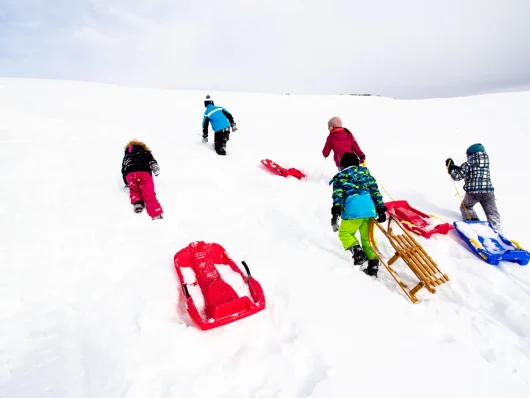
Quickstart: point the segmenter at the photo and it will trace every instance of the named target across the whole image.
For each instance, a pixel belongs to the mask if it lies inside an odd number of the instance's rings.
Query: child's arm
[[[149,153],[148,151],[149,165],[155,176],[158,176],[160,172],[160,168],[156,160],[150,151]]]
[[[208,116],[205,114],[203,117],[202,125],[203,131],[203,138],[209,137],[208,136],[209,119]]]
[[[229,121],[229,122],[231,126],[234,125],[234,119],[230,112],[228,111],[224,108],[222,108],[222,112]]]
[[[464,162],[460,167],[455,165],[450,169],[449,173],[453,180],[458,181],[459,181],[465,178],[468,173],[469,169],[469,166],[467,162]]]
[[[329,156],[332,148],[331,143],[331,135],[328,135],[325,145],[322,151],[323,156],[326,158]]]
[[[380,192],[376,181],[370,173],[369,175],[369,179],[368,186],[371,198],[374,203],[376,209],[380,209],[385,208],[384,204],[383,197]]]
[[[332,181],[333,185],[333,189],[332,196],[333,203],[332,207],[335,208],[336,206],[340,208],[341,209],[343,208],[344,198],[344,190],[343,185],[339,178],[335,177]]]
[[[126,157],[124,157],[122,161],[122,166],[121,170],[122,176],[125,186],[128,186],[128,184],[125,177],[125,161]]]

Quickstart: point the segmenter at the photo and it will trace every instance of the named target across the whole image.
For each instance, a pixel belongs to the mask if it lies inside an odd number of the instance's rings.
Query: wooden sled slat
[[[369,241],[370,245],[382,263],[397,283],[413,303],[418,302],[417,293],[423,288],[433,294],[436,292],[436,288],[449,281],[449,277],[440,270],[435,262],[424,249],[401,224],[397,218],[389,213],[388,224],[386,229],[381,225],[371,218],[369,234]],[[404,261],[419,281],[412,289],[399,279],[399,275],[391,266],[400,258]],[[378,250],[374,235],[374,224],[380,229],[389,241],[396,253],[389,260],[385,261],[380,251]],[[392,220],[399,226],[403,233],[398,235],[394,234],[391,225]]]

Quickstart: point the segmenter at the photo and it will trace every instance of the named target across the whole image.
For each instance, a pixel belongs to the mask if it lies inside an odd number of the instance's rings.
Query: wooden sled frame
[[[371,218],[369,230],[369,243],[372,248],[382,263],[405,293],[413,303],[418,302],[417,294],[424,286],[432,295],[436,292],[435,288],[450,280],[449,277],[441,272],[437,265],[424,249],[401,224],[395,216],[389,213],[387,229]],[[419,279],[419,283],[411,289],[403,282],[399,278],[399,274],[392,268],[392,264],[401,257],[414,274]],[[386,263],[377,247],[374,235],[374,224],[380,229],[390,242],[396,252]],[[399,225],[404,234],[394,235],[391,225],[392,220]]]

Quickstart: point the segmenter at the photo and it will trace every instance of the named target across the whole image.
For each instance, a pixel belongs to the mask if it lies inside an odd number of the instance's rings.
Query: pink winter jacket
[[[358,144],[350,131],[345,128],[333,128],[327,138],[325,145],[322,152],[323,156],[327,158],[332,150],[334,151],[334,160],[338,168],[340,165],[340,160],[345,152],[354,152],[359,158],[361,163],[363,163],[365,159],[365,154],[361,150]]]

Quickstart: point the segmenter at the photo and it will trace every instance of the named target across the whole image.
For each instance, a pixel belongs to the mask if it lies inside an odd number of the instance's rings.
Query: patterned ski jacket
[[[345,220],[350,219],[355,219],[377,217],[377,213],[376,209],[384,206],[383,198],[379,190],[375,180],[366,167],[360,166],[352,166],[343,170],[335,175],[329,184],[333,184],[333,191],[332,196],[333,202],[333,206],[340,205],[342,209],[341,218]]]
[[[469,156],[468,160],[460,166],[453,166],[450,170],[451,177],[456,181],[465,179],[464,187],[463,188],[466,192],[473,193],[485,193],[494,191],[494,188],[491,182],[489,165],[490,166],[489,158],[486,152],[478,152]]]
[[[203,136],[208,136],[208,128],[210,121],[213,131],[216,132],[228,128],[235,123],[233,117],[225,108],[211,104],[208,104],[204,113],[203,118],[202,124],[203,132]]]

